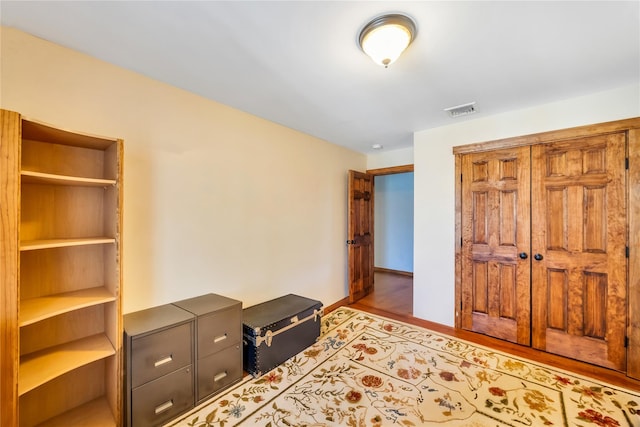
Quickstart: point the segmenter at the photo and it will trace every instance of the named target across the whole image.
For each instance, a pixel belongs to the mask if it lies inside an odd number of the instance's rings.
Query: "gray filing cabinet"
[[[125,425],[131,427],[157,426],[194,407],[194,344],[195,315],[172,304],[168,304],[124,315],[125,387]]]
[[[172,304],[187,311],[195,316],[195,397],[196,405],[241,379],[243,374],[242,321],[242,302],[215,294],[207,294],[176,302]]]

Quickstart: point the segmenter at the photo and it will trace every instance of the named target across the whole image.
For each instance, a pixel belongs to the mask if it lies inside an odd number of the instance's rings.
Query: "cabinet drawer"
[[[193,371],[191,365],[177,371],[145,384],[132,391],[132,427],[158,426],[185,411],[193,407]]]
[[[198,360],[197,387],[197,402],[212,394],[241,379],[243,374],[242,361],[242,349],[239,341],[226,349],[202,359]]]
[[[238,305],[201,316],[197,320],[198,324],[197,331],[198,353],[197,358],[202,358],[219,351],[241,340],[242,324],[242,309],[240,303]]]
[[[192,363],[192,343],[191,339],[192,327],[192,322],[190,322],[142,337],[134,339],[132,343],[131,365],[132,379],[131,386],[134,388],[168,373],[179,369]]]

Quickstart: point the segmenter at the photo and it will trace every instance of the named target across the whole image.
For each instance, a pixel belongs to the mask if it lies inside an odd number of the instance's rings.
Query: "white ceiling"
[[[412,146],[412,132],[640,82],[640,1],[588,1],[407,1],[36,1],[1,1],[0,12],[2,25],[10,26],[294,129],[364,153],[370,153],[372,144],[381,144],[388,150]],[[405,12],[417,22],[418,36],[399,60],[387,69],[377,66],[358,49],[358,31],[374,16],[386,12]],[[476,100],[478,114],[451,119],[442,109]]]

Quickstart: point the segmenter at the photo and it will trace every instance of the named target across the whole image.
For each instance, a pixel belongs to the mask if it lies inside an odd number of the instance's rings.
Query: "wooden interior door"
[[[530,209],[530,147],[519,147],[509,149],[469,154],[462,157],[462,277],[461,298],[462,328],[530,346]]]
[[[373,176],[362,172],[350,170],[348,180],[348,257],[349,303],[353,303],[373,291],[373,247]]]
[[[626,365],[625,333],[627,320],[626,313],[626,280],[625,133],[616,133],[532,146],[532,248],[534,255],[532,262],[533,347],[610,368],[624,370]]]

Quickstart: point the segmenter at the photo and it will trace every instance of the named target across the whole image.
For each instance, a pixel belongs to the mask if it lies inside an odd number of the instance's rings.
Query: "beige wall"
[[[346,280],[346,178],[348,169],[365,170],[366,156],[261,119],[9,28],[1,29],[0,106],[30,118],[67,129],[125,139],[124,244],[124,311],[128,312],[209,292],[214,292],[242,300],[246,306],[288,293],[298,293],[331,304],[348,295]]]

